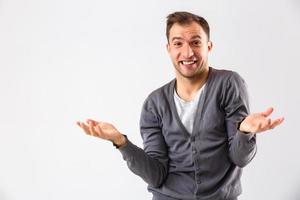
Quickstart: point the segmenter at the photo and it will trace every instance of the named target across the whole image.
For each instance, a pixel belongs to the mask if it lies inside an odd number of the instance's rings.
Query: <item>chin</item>
[[[198,77],[200,77],[204,74],[206,70],[205,70],[206,68],[202,66],[202,67],[197,69],[195,72],[191,73],[182,73],[180,72],[181,75],[186,78],[190,79],[194,79]]]
[[[187,79],[192,79],[196,78],[198,74],[196,73],[187,73],[179,72],[179,74],[183,77]]]

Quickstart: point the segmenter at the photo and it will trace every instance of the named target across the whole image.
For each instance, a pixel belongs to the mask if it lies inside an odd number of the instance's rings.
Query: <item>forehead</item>
[[[207,37],[207,36],[203,29],[198,23],[194,22],[191,22],[193,23],[182,25],[178,24],[180,23],[175,23],[171,28],[169,34],[169,39],[171,40],[175,38],[190,39],[195,37],[198,36],[202,39],[206,39]]]

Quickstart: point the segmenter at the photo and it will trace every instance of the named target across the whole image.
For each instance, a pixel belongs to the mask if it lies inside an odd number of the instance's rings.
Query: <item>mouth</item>
[[[198,60],[192,60],[188,61],[180,61],[180,64],[185,65],[192,65],[198,62],[196,61]]]

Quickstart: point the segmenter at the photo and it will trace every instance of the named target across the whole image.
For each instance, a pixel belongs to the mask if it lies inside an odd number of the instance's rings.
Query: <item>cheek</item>
[[[178,59],[180,55],[180,52],[177,50],[172,50],[170,53],[171,58],[174,60],[174,59]]]
[[[207,57],[208,53],[208,51],[204,50],[200,50],[196,52],[195,51],[195,55],[198,55],[196,56],[202,59],[205,59]]]

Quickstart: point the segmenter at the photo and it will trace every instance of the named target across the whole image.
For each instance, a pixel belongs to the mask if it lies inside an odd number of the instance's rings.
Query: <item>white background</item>
[[[138,125],[141,107],[144,100],[149,93],[174,78],[174,71],[165,47],[165,18],[170,12],[186,10],[204,16],[211,25],[211,38],[214,44],[214,49],[210,56],[210,65],[216,68],[224,68],[238,71],[248,83],[252,112],[262,111],[271,106],[275,107],[274,117],[285,116],[286,120],[283,125],[274,130],[258,136],[258,151],[254,160],[246,167],[242,178],[243,192],[239,200],[300,200],[299,119],[299,86],[300,0],[253,0],[249,1],[227,0],[192,0],[110,1],[89,0],[85,1],[71,0],[0,0],[0,200],[67,200],[130,199],[139,200],[151,198],[142,179],[130,172],[118,151],[114,149],[110,143],[96,138],[86,136],[76,125],[75,121],[92,118],[111,122],[137,145],[142,146]]]

